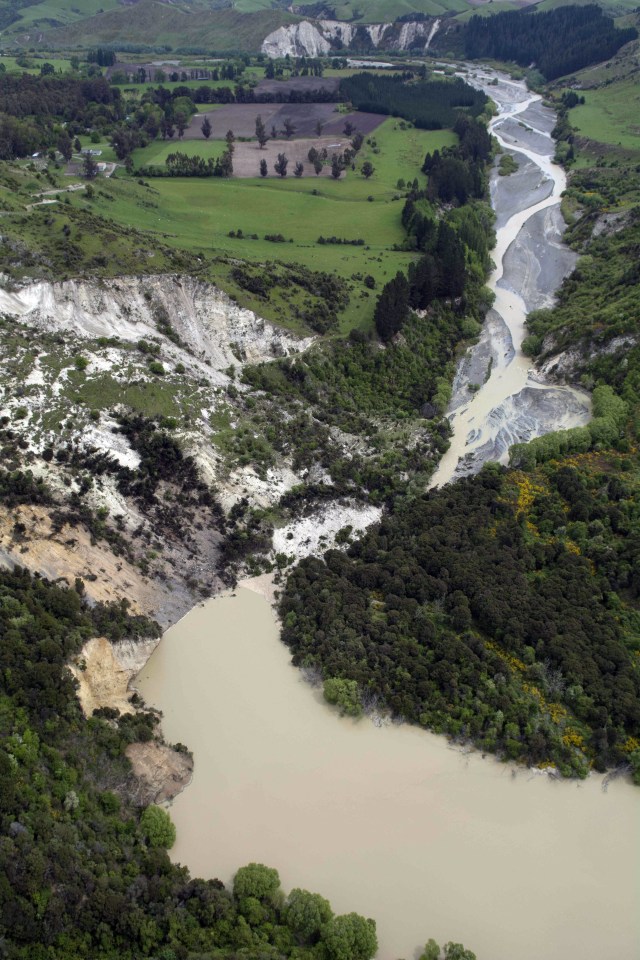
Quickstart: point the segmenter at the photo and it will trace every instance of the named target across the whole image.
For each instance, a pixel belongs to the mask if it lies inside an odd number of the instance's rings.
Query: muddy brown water
[[[146,700],[164,710],[163,730],[168,739],[188,743],[195,756],[194,780],[171,807],[178,838],[171,855],[197,875],[229,881],[239,865],[256,860],[277,867],[286,890],[299,886],[323,893],[338,912],[356,911],[377,920],[381,959],[410,958],[427,938],[462,941],[482,960],[600,960],[606,956],[629,960],[638,956],[640,941],[640,824],[637,788],[619,779],[603,790],[603,779],[594,775],[583,783],[561,782],[450,746],[445,739],[408,726],[377,727],[370,721],[340,719],[291,665],[268,601],[246,588],[200,605],[168,631],[136,682]]]

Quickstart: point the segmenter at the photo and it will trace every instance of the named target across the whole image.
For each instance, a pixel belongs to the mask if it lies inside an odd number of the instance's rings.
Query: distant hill
[[[165,45],[175,48],[205,48],[214,52],[259,51],[263,39],[270,31],[294,22],[298,19],[284,10],[259,11],[252,14],[242,13],[232,9],[204,10],[197,6],[184,5],[176,6],[154,0],[140,0],[140,2],[108,11],[47,32],[43,42],[54,47],[79,47],[90,46],[96,43]]]
[[[72,0],[45,0],[31,4],[18,0],[0,0],[0,28],[4,27],[0,40],[3,46],[40,44],[44,47],[85,47],[100,43],[144,44],[149,46],[198,47],[221,51],[258,50],[264,36],[273,30],[300,19],[283,9],[258,9],[252,14],[233,9],[227,0],[205,3],[200,0],[186,0],[176,3],[166,3],[155,0],[143,0],[125,3],[120,0],[82,0],[81,4]]]
[[[449,31],[443,26],[466,21],[475,13],[490,17],[502,11],[530,6],[527,0],[396,0],[242,0],[136,0],[0,0],[0,47],[82,48],[100,43],[145,45],[151,48],[166,46],[175,50],[193,48],[221,52],[255,52],[261,49],[264,39],[284,26],[306,22],[330,21],[348,23],[352,30],[376,24],[396,24],[395,31],[412,22],[440,22],[438,42],[442,45]],[[637,0],[601,0],[600,6],[612,15],[620,16],[637,6]],[[565,0],[542,0],[536,8],[545,9],[565,5]],[[420,43],[406,46],[420,54]],[[389,48],[404,49],[393,41]],[[340,48],[331,41],[331,49]],[[387,33],[394,40],[395,33]],[[377,42],[373,46],[386,46]]]

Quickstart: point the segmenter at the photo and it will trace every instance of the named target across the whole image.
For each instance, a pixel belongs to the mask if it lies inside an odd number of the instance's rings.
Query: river
[[[254,860],[278,867],[285,890],[299,885],[326,895],[337,912],[356,911],[377,921],[381,960],[411,959],[427,938],[462,941],[482,960],[599,960],[609,956],[631,960],[640,954],[640,823],[637,790],[624,781],[563,782],[450,746],[445,739],[407,726],[340,719],[290,665],[271,606],[265,597],[245,587],[200,605],[168,631],[136,682],[146,701],[164,710],[163,730],[169,740],[188,743],[196,758],[193,782],[171,807],[178,836],[172,855],[197,875],[230,880],[238,866]],[[492,184],[499,233],[495,275],[496,305],[479,342],[461,362],[451,408],[454,444],[437,484],[504,453],[511,439],[586,419],[589,404],[581,393],[537,382],[519,350],[525,308],[543,301],[545,280],[571,268],[571,257],[558,246],[557,196],[563,184],[562,174],[548,161],[550,118],[522,86],[503,79],[489,89],[502,107],[493,129],[518,152],[519,172]],[[487,382],[470,400],[466,381],[484,369]],[[562,261],[549,257],[540,238],[546,238]],[[523,297],[512,292],[519,276]]]
[[[513,155],[519,170],[505,178],[494,169],[491,180],[491,196],[496,218],[496,245],[492,253],[495,266],[487,283],[496,298],[477,343],[468,350],[457,369],[448,415],[453,431],[450,448],[440,461],[430,486],[442,486],[455,477],[478,471],[486,460],[507,461],[509,445],[552,431],[585,424],[590,417],[589,395],[570,386],[545,383],[521,350],[527,312],[552,304],[554,292],[575,263],[575,255],[560,242],[564,228],[559,208],[561,194],[567,185],[564,170],[552,162],[554,143],[550,135],[556,119],[553,112],[542,105],[540,96],[531,94],[522,83],[493,72],[479,70],[464,78],[489,94],[499,108],[489,127],[504,151]]]

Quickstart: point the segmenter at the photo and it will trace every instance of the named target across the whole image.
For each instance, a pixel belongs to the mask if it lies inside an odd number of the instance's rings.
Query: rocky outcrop
[[[146,662],[158,643],[158,639],[140,640],[136,641],[128,640],[113,644],[105,637],[91,638],[84,646],[77,659],[69,668],[78,682],[78,697],[85,716],[90,717],[94,710],[106,707],[116,709],[121,713],[132,713],[133,709],[130,699],[129,682],[139,671]]]
[[[213,285],[188,277],[162,275],[145,277],[128,277],[98,281],[75,280],[59,283],[39,282],[11,291],[0,288],[0,313],[15,316],[31,326],[46,331],[71,333],[82,338],[115,337],[134,343],[147,336],[157,336],[160,327],[169,325],[185,348],[172,351],[176,354],[186,352],[203,363],[212,380],[227,384],[227,379],[221,372],[230,366],[269,360],[305,349],[313,339],[301,340],[270,324],[250,310],[243,309],[221,290]]]
[[[435,18],[422,21],[413,21],[405,23],[352,24],[329,20],[307,21],[282,27],[268,35],[263,42],[261,50],[271,58],[309,56],[313,57],[326,54],[331,51],[344,52],[352,49],[365,50],[369,47],[374,49],[423,52],[427,50],[440,26],[440,19]]]
[[[308,56],[315,57],[325,55],[330,51],[331,45],[316,26],[306,20],[302,22],[282,27],[268,35],[263,42],[261,48],[262,52],[273,59],[288,56],[295,57]]]

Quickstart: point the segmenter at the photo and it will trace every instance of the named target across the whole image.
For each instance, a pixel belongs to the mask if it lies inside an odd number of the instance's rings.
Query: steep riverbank
[[[542,105],[540,96],[530,94],[524,84],[491,71],[479,71],[466,79],[491,95],[499,109],[490,126],[503,151],[513,156],[519,170],[504,178],[494,168],[491,184],[492,204],[496,214],[497,240],[493,255],[495,266],[488,283],[496,298],[477,343],[463,356],[456,374],[448,415],[453,431],[451,445],[431,479],[431,487],[441,486],[456,477],[477,472],[489,459],[506,462],[509,445],[556,430],[585,424],[590,417],[589,395],[571,387],[545,382],[521,351],[527,312],[552,303],[553,293],[575,265],[575,255],[560,242],[564,228],[559,209],[560,197],[567,184],[564,171],[552,162],[554,145],[550,135],[554,122],[554,113]]]

